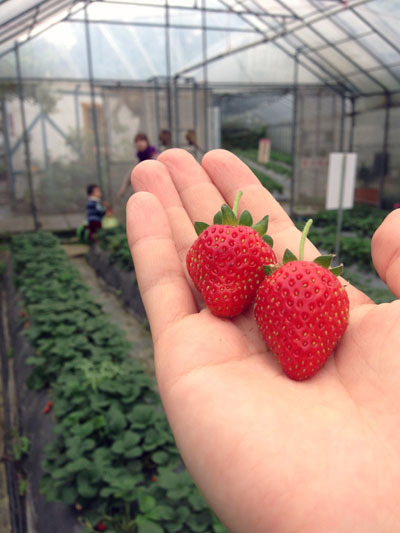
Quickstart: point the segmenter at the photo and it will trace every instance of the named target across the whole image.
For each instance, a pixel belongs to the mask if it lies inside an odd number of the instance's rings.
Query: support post
[[[206,153],[209,149],[209,126],[208,103],[208,75],[207,52],[207,35],[206,12],[206,0],[202,0],[202,46],[203,72],[204,94],[204,150]]]
[[[49,155],[47,139],[46,125],[46,121],[45,116],[42,105],[40,105],[41,117],[41,122],[42,140],[44,157],[45,167],[46,172],[49,168]]]
[[[335,246],[335,260],[339,265],[340,261],[340,244],[342,227],[343,217],[343,207],[344,185],[347,157],[345,153],[343,157],[342,163],[339,200],[339,205],[337,215],[336,243]],[[340,152],[344,151],[345,120],[345,95],[342,96],[341,117],[340,144]]]
[[[179,148],[180,146],[180,125],[179,102],[179,97],[178,80],[178,76],[174,76],[174,102],[175,134],[175,140],[176,138],[175,146]]]
[[[6,101],[4,98],[2,101],[2,118],[5,138],[6,154],[6,158],[8,170],[9,178],[9,183],[12,201],[15,201],[15,176],[12,161],[12,156],[10,140],[9,136],[8,123],[8,119]]]
[[[172,133],[172,113],[171,90],[171,61],[170,38],[170,17],[168,0],[165,0],[165,42],[166,64],[166,72],[167,82],[166,86],[167,98],[167,120],[168,128]],[[177,141],[175,138],[175,143]]]
[[[110,169],[111,169],[110,155],[111,153],[111,138],[109,126],[111,120],[110,117],[110,110],[108,100],[106,96],[102,90],[102,98],[104,113],[104,122],[105,120],[104,129],[104,134],[105,156],[106,173],[107,189],[108,200],[110,203],[111,208],[112,206],[113,196],[112,192],[111,179],[110,175],[111,173]]]
[[[73,92],[74,98],[75,123],[75,125],[78,137],[78,144],[77,148],[80,159],[84,158],[83,157],[82,148],[82,144],[80,141],[80,135],[81,131],[80,124],[80,117],[79,100],[79,96],[80,84],[77,84]]]
[[[290,217],[294,217],[294,203],[295,187],[296,165],[296,158],[297,152],[296,148],[297,136],[297,117],[298,95],[298,85],[299,67],[299,63],[298,58],[300,51],[298,50],[295,55],[294,62],[294,70],[293,93],[293,102],[292,125],[291,147],[292,165],[292,173],[290,187],[290,200],[289,211]]]
[[[155,112],[156,126],[158,134],[159,135],[161,130],[160,113],[159,91],[158,81],[156,77],[154,79],[154,87],[155,107]]]
[[[89,2],[87,0],[85,4],[84,11],[85,33],[88,70],[89,83],[90,87],[91,104],[93,128],[95,149],[97,177],[100,186],[104,194],[101,168],[101,163],[100,142],[98,128],[98,120],[96,106],[96,102],[94,80],[92,56],[89,22],[87,8]]]
[[[385,104],[385,116],[383,137],[382,150],[382,156],[380,168],[379,183],[379,207],[382,208],[383,203],[384,185],[387,169],[387,155],[389,131],[390,119],[390,112],[391,104],[390,93],[386,93]]]
[[[17,81],[18,93],[20,105],[20,109],[23,132],[23,137],[25,156],[25,163],[28,181],[28,185],[30,198],[30,204],[35,230],[37,231],[40,227],[34,195],[33,181],[31,165],[31,157],[28,136],[24,103],[24,94],[20,61],[18,44],[16,44],[14,49],[16,61]]]

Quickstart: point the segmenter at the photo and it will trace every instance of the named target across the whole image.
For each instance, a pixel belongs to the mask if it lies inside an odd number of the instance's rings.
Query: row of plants
[[[341,246],[341,260],[346,264],[356,265],[361,270],[374,270],[371,257],[371,241],[372,235],[387,215],[388,211],[383,210],[364,205],[360,205],[343,212],[342,230],[344,234],[342,234],[340,242]],[[313,216],[313,225],[309,233],[309,237],[316,246],[323,250],[334,250],[336,245],[337,217],[337,210],[330,210],[328,211],[321,211]],[[299,221],[297,224],[300,230],[304,225],[304,221]]]
[[[43,412],[53,410],[55,439],[46,446],[41,489],[48,502],[55,501],[72,506],[86,533],[106,530],[110,533],[221,532],[227,531],[209,508],[182,463],[156,390],[155,379],[145,374],[142,365],[129,356],[130,348],[119,328],[111,323],[98,304],[94,302],[76,270],[52,234],[41,232],[13,237],[11,244],[16,285],[23,296],[25,306],[20,317],[26,322],[22,331],[36,351],[28,362],[34,367],[27,384],[38,391],[49,386],[51,399]]]
[[[124,271],[133,271],[134,268],[130,252],[126,235],[126,230],[124,226],[121,225],[110,229],[102,229],[97,234],[97,239],[99,244],[102,249],[107,251],[109,255],[109,260],[111,264],[115,264]]]
[[[267,163],[258,163],[258,148],[250,148],[248,149],[234,149],[234,153],[239,157],[243,157],[255,162],[277,173],[286,176],[291,177],[292,173],[290,166],[291,157],[289,155],[282,152],[275,151],[271,151],[270,157],[270,161]]]

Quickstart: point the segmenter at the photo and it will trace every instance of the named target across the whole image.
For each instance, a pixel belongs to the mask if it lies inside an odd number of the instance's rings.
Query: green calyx
[[[244,210],[238,219],[237,214],[239,202],[243,193],[240,190],[237,194],[232,209],[226,204],[221,205],[221,210],[216,213],[213,220],[213,224],[236,226],[248,226],[255,230],[269,246],[273,247],[273,241],[271,237],[266,234],[269,219],[268,215],[264,217],[258,223],[253,224],[253,218],[249,211]],[[202,222],[195,222],[194,225],[197,235],[200,235],[209,225],[209,224]]]
[[[288,249],[286,249],[283,258],[283,265],[289,262],[298,260],[302,261],[304,258],[304,248],[308,233],[313,221],[314,220],[310,219],[306,223],[303,230],[300,242],[299,259]],[[328,270],[336,276],[340,276],[343,271],[343,263],[335,267],[332,267],[331,264],[334,257],[334,254],[327,255],[319,256],[313,260],[313,262]],[[268,276],[272,271],[270,266],[269,269],[269,273],[267,273],[266,268],[269,268],[264,266],[264,270]]]

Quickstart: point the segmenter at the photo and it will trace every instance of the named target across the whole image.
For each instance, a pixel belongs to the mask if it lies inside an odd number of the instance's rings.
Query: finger
[[[155,345],[164,330],[186,316],[197,311],[191,290],[184,273],[183,267],[175,247],[167,216],[161,204],[153,194],[138,192],[129,199],[127,206],[127,235],[140,291],[150,324]]]
[[[202,165],[213,182],[227,202],[232,205],[237,193],[240,189],[243,193],[240,203],[240,211],[246,209],[250,211],[254,219],[258,221],[268,214],[269,220],[268,234],[274,239],[274,250],[277,256],[278,260],[282,260],[284,251],[288,248],[297,256],[300,244],[301,232],[297,229],[288,215],[281,206],[260,182],[250,169],[235,155],[225,150],[213,150],[203,157]],[[370,299],[357,289],[347,283],[346,288],[348,292],[352,307],[365,303],[370,303]],[[308,239],[304,249],[304,258],[312,261],[320,254],[318,250]]]
[[[189,153],[181,149],[172,149],[164,152],[159,156],[159,160],[166,166],[173,182],[184,206],[192,222],[201,221],[211,223],[216,212],[220,210],[221,205],[226,201],[214,185],[205,171]]]
[[[178,193],[173,182],[166,166],[159,161],[151,160],[147,160],[134,167],[131,176],[132,187],[136,191],[145,191],[154,194],[160,201],[168,217],[169,223],[180,259],[184,261],[188,249],[196,238],[196,235],[193,224],[183,206]]]
[[[204,156],[202,164],[213,182],[229,204],[232,205],[239,190],[243,192],[239,207],[239,211],[246,209],[250,211],[255,221],[262,219],[265,215],[269,214],[269,223],[268,232],[274,239],[274,250],[277,255],[278,259],[282,259],[285,249],[289,248],[295,255],[299,248],[301,234],[297,229],[288,215],[282,207],[262,184],[246,164],[233,154],[224,150],[213,150]],[[318,250],[309,242],[305,251],[305,258],[314,259],[318,254]]]
[[[380,277],[388,286],[391,291],[398,297],[400,297],[400,209],[397,209],[388,215],[376,231],[372,239],[371,246],[373,263]]]

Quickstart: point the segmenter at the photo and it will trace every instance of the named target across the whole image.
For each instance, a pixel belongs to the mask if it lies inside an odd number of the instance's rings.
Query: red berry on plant
[[[96,530],[100,532],[108,530],[107,529],[107,525],[103,522],[99,521],[95,527]]]
[[[349,313],[349,299],[346,291],[336,276],[340,275],[343,269],[342,265],[334,268],[330,267],[333,256],[321,256],[312,261],[303,261],[304,242],[312,221],[309,221],[304,229],[300,247],[300,261],[287,249],[282,265],[276,269],[266,267],[267,277],[258,290],[254,310],[256,321],[267,346],[276,356],[283,370],[293,380],[304,380],[314,375],[325,363],[342,337],[348,325]]]
[[[268,216],[264,217],[259,223],[253,225],[252,217],[248,211],[243,211],[238,221],[237,214],[238,204],[242,193],[238,192],[233,209],[224,204],[219,212],[215,215],[213,225],[209,226],[205,223],[196,222],[195,227],[198,237],[189,250],[186,258],[187,268],[196,288],[200,291],[207,306],[214,315],[222,317],[235,317],[244,311],[253,302],[258,287],[265,278],[263,265],[276,264],[276,256],[272,249],[272,239],[266,233],[268,222]]]

